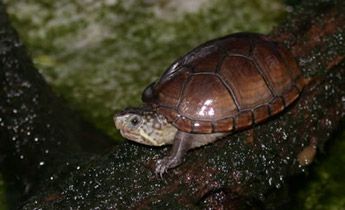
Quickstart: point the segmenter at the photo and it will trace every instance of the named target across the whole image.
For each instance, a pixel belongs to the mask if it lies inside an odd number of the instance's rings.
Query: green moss
[[[165,1],[110,1],[42,1],[32,0],[21,2],[7,0],[8,10],[12,20],[33,57],[36,65],[57,93],[63,96],[69,104],[77,110],[81,111],[85,118],[94,123],[109,134],[114,135],[115,131],[112,120],[113,113],[129,105],[133,106],[141,103],[140,98],[141,93],[145,86],[157,78],[168,67],[171,62],[186,52],[204,41],[238,31],[269,32],[283,12],[284,8],[279,0],[272,1],[266,0],[245,1],[241,0],[231,1],[220,0],[214,1]],[[194,2],[193,6],[189,5]]]

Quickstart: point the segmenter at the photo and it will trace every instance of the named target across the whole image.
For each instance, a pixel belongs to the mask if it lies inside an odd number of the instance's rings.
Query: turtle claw
[[[164,174],[169,170],[167,169],[173,168],[180,164],[180,161],[178,159],[168,156],[170,157],[166,157],[157,161],[156,166],[155,173],[158,178],[158,176],[162,179],[164,179]]]
[[[155,173],[157,177],[159,176],[162,180],[164,175],[169,169],[176,167],[181,164],[184,156],[187,150],[188,151],[189,150],[191,145],[188,140],[190,140],[190,134],[185,133],[180,131],[178,131],[175,137],[175,138],[172,149],[171,154],[157,161],[156,166]]]

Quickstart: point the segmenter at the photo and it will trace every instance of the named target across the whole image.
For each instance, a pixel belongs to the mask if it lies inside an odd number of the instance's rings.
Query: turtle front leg
[[[187,152],[189,150],[192,148],[192,143],[191,134],[186,133],[184,132],[178,131],[175,136],[175,137],[170,155],[165,157],[164,158],[157,161],[155,172],[157,176],[158,175],[162,178],[163,175],[168,169],[173,168],[181,164],[184,156]]]
[[[155,172],[155,173],[161,177],[163,176],[163,175],[168,169],[173,168],[181,164],[183,160],[184,155],[186,154],[188,150],[208,144],[213,142],[219,138],[220,138],[228,134],[229,133],[223,133],[201,134],[196,134],[188,133],[180,131],[177,131],[174,140],[171,152],[169,156],[165,157],[162,159],[157,161]]]

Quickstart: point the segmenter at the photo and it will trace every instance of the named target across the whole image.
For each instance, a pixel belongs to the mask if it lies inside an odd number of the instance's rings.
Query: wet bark
[[[286,181],[289,177],[304,171],[313,159],[316,151],[322,150],[324,144],[339,127],[345,115],[345,26],[345,1],[315,1],[309,0],[302,3],[269,35],[274,39],[283,43],[292,51],[299,63],[308,83],[299,100],[281,114],[249,131],[237,132],[213,144],[193,151],[188,154],[184,164],[166,174],[164,181],[153,175],[155,161],[167,153],[169,148],[158,149],[126,142],[112,147],[109,139],[87,124],[74,112],[65,107],[61,101],[57,98],[34,67],[16,33],[10,25],[4,10],[4,6],[0,4],[0,141],[0,156],[1,166],[9,191],[14,192],[17,196],[13,198],[12,207],[27,209],[41,208],[46,209],[63,209],[68,207],[86,209],[90,208],[137,209],[183,209],[204,208],[249,209],[271,208],[283,205],[286,197],[281,197]],[[108,147],[112,149],[103,155],[99,155],[99,151],[106,151]]]

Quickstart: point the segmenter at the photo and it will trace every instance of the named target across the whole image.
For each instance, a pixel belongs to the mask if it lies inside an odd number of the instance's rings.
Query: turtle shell
[[[142,96],[143,101],[151,106],[159,113],[165,116],[169,122],[182,131],[196,133],[228,132],[245,128],[261,122],[278,113],[298,98],[304,86],[304,80],[301,72],[291,53],[281,45],[270,40],[266,36],[252,33],[238,33],[207,42],[194,49],[173,63],[165,72],[158,81],[154,82],[145,89]]]

